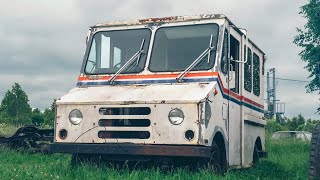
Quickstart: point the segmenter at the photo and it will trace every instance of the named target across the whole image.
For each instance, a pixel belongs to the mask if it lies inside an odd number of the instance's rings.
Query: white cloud
[[[162,1],[140,0],[111,0],[105,1],[101,0],[89,1],[80,0],[58,1],[30,0],[23,1],[15,0],[2,0],[0,8],[0,52],[1,56],[0,63],[0,97],[15,82],[21,83],[28,93],[32,106],[42,108],[47,107],[51,100],[62,95],[75,85],[81,64],[85,47],[85,37],[88,27],[97,23],[116,20],[123,20],[139,18],[168,16],[175,15],[188,15],[210,13],[219,13],[226,14],[235,24],[248,30],[251,38],[264,50],[268,57],[267,68],[276,67],[279,77],[306,80],[308,73],[303,67],[305,63],[301,61],[298,54],[301,50],[292,43],[293,38],[296,34],[296,27],[302,27],[305,21],[298,13],[299,7],[307,1],[301,1],[283,0],[279,1],[273,0],[246,0],[242,1],[226,0],[222,1],[214,0],[201,0],[197,1],[189,0]],[[301,113],[307,117],[320,118],[312,114],[319,103],[317,94],[305,94],[305,83],[299,83],[279,81],[278,86],[279,100],[287,102],[287,115],[292,116]]]

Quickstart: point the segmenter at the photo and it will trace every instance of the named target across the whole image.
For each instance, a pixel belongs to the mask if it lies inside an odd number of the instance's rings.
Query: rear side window
[[[253,54],[253,92],[256,96],[260,96],[260,60],[258,55],[254,53]]]
[[[248,57],[244,57],[247,58],[247,62],[245,63],[244,64],[244,89],[249,92],[253,91],[252,90],[252,52],[250,48],[248,48],[248,53],[246,53],[247,48],[245,47],[244,55]]]

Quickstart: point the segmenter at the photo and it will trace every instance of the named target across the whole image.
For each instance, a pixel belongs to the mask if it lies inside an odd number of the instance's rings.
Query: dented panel
[[[65,138],[55,137],[55,142],[70,143],[124,143],[126,142],[142,144],[198,144],[199,140],[198,134],[199,126],[197,112],[197,104],[142,104],[120,105],[109,105],[58,105],[57,118],[55,131],[58,136],[60,130],[64,129],[69,133]],[[148,115],[99,115],[99,108],[114,107],[120,108],[129,107],[149,107],[152,112]],[[135,131],[138,133],[142,131],[146,131],[150,132],[150,138],[144,139],[116,138],[111,137],[105,138],[99,138],[98,135],[99,131]],[[140,121],[143,119],[149,119],[151,122],[150,126],[146,127],[125,127],[113,126],[103,127],[99,126],[99,120],[103,119],[129,120]],[[168,117],[169,112],[175,108],[179,108],[184,112],[185,118],[183,122],[178,125],[174,125],[169,122]],[[73,109],[77,109],[81,111],[83,115],[83,119],[81,123],[77,125],[74,125],[69,122],[68,115]],[[190,130],[194,131],[195,135],[193,139],[189,140],[185,138],[185,131]]]
[[[72,90],[67,94],[57,100],[57,104],[90,104],[128,104],[151,103],[196,103],[205,98],[210,91],[216,84],[216,82],[212,82],[207,84],[199,83],[162,84],[146,85],[138,85],[116,86],[102,86],[90,87],[76,88]]]

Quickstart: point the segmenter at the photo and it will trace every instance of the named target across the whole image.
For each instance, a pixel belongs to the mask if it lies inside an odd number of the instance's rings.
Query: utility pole
[[[276,80],[275,82],[276,75],[275,68],[272,68],[271,70],[273,77],[272,76],[273,82],[273,118],[276,113],[276,99],[277,101],[276,96]]]
[[[272,119],[271,118],[271,112],[270,114],[271,106],[271,102],[270,98],[271,94],[270,87],[270,73],[268,70],[267,75],[267,114],[268,118]]]
[[[279,109],[284,109],[284,107],[285,107],[284,103],[281,103],[281,105],[278,105],[277,102],[278,101],[276,95],[276,71],[274,67],[267,72],[267,109],[267,113],[268,117],[270,119],[276,118],[276,115],[277,113],[284,114],[284,110],[283,111]],[[280,110],[278,113],[278,109]],[[269,79],[273,78],[272,79],[272,80]],[[271,76],[272,74],[272,78]],[[273,82],[270,82],[271,81]]]
[[[276,104],[275,101],[276,100],[275,97],[275,68],[271,68],[267,73],[267,111],[268,117],[269,119],[273,119],[275,115]],[[270,74],[272,74],[272,85],[270,82]],[[271,86],[273,87],[270,87]]]

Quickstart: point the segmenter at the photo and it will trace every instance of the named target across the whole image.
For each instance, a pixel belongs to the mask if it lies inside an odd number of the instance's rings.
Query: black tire
[[[313,132],[310,146],[310,150],[309,167],[309,179],[320,179],[320,124],[319,124],[314,128]]]
[[[218,146],[218,145],[214,140],[211,147],[211,156],[209,162],[209,166],[211,170],[212,171],[216,173],[222,174],[226,173],[227,169],[227,163],[226,158],[225,147]]]
[[[253,157],[253,164],[256,164],[259,160],[259,155],[257,145],[254,146]]]

